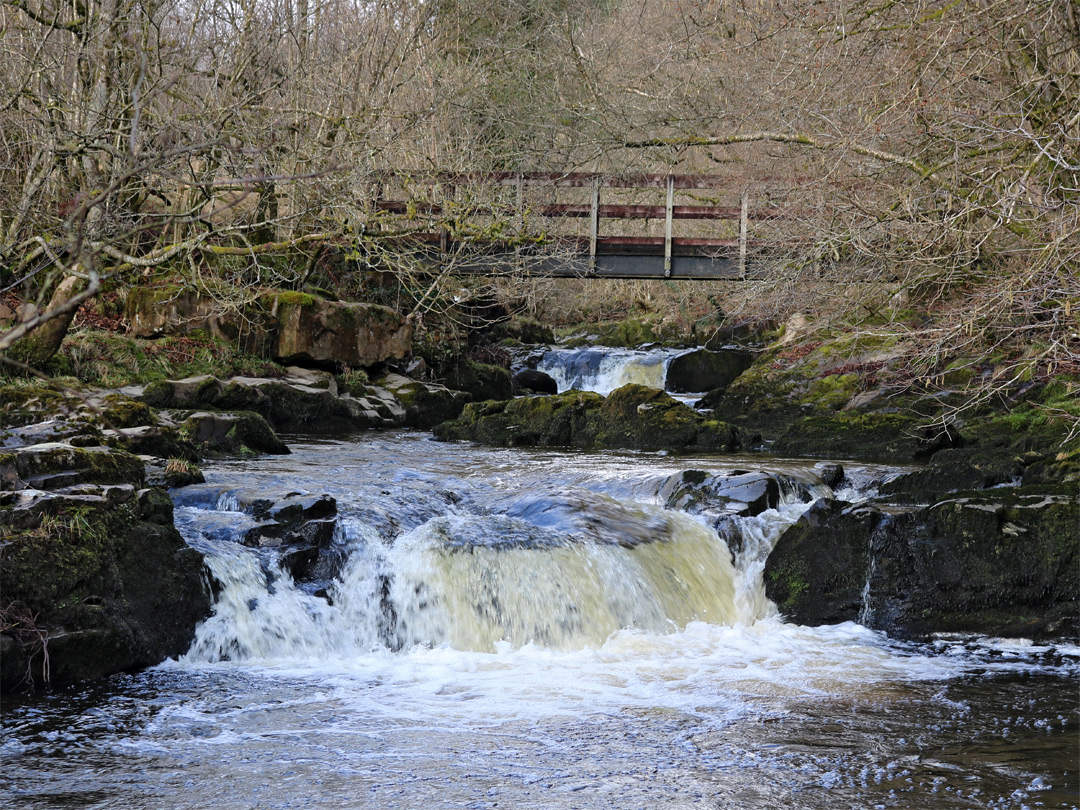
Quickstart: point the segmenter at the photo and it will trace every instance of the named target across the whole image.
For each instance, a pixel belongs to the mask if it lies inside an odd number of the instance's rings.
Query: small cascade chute
[[[579,349],[553,349],[544,353],[537,366],[537,370],[544,372],[555,380],[560,392],[574,389],[597,392],[605,396],[620,387],[633,383],[660,389],[664,389],[668,364],[676,351],[649,351],[601,348],[583,348]]]

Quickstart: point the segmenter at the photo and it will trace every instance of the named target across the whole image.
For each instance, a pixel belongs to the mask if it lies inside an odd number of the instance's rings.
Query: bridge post
[[[669,278],[671,274],[672,262],[672,241],[673,219],[675,175],[669,174],[666,180],[667,191],[666,200],[665,234],[664,277]]]
[[[589,273],[595,272],[599,229],[600,195],[600,182],[598,177],[593,182],[591,196],[590,229],[590,242]]]
[[[743,191],[741,198],[741,207],[739,233],[739,271],[741,280],[745,280],[747,276],[748,222],[748,200],[749,196],[748,191]]]

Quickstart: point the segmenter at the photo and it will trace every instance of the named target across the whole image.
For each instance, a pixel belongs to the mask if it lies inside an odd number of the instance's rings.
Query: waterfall
[[[806,506],[795,498],[756,517],[734,518],[729,528],[741,536],[741,550],[733,556],[716,529],[689,515],[637,503],[613,509],[607,496],[593,495],[591,504],[574,501],[583,512],[575,516],[580,526],[593,526],[593,531],[572,533],[507,515],[453,514],[433,518],[389,543],[354,519],[341,520],[350,559],[325,599],[298,587],[272,556],[261,556],[231,541],[203,536],[195,526],[217,527],[213,514],[196,522],[180,522],[191,543],[203,551],[220,588],[214,615],[201,625],[186,659],[192,661],[304,659],[445,644],[458,650],[493,651],[499,646],[532,644],[554,649],[597,647],[623,627],[660,634],[683,629],[692,622],[726,625],[748,624],[776,613],[764,594],[760,578],[766,557],[783,530]]]
[[[554,349],[546,351],[536,367],[549,375],[557,382],[559,392],[573,389],[592,391],[605,395],[626,384],[635,383],[655,388],[665,389],[667,367],[671,359],[680,352],[671,350],[648,351],[602,348],[585,348],[581,349]]]

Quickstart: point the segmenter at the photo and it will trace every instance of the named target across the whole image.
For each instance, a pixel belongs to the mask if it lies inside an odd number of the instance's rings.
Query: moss
[[[320,299],[309,293],[294,291],[283,291],[275,294],[277,303],[281,306],[311,307]]]
[[[126,428],[157,424],[157,420],[151,408],[145,403],[120,394],[108,394],[104,399],[101,414],[102,418],[111,426],[117,428]]]
[[[38,385],[5,385],[0,388],[0,428],[18,427],[35,423],[66,410],[66,401],[64,396],[57,391]]]
[[[254,355],[239,351],[234,345],[210,337],[168,336],[152,340],[134,338],[103,331],[86,329],[70,333],[60,350],[67,359],[74,376],[83,383],[111,388],[132,384],[145,384],[162,380],[185,378],[207,374],[221,378],[234,376],[281,377],[285,374],[284,368]]]
[[[800,404],[808,405],[818,411],[835,411],[840,409],[850,401],[861,388],[861,381],[858,375],[853,373],[838,375],[829,375],[812,381],[809,385],[809,389],[800,399]]]

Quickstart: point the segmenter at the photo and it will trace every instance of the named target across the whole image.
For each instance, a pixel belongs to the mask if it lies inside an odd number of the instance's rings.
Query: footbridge
[[[707,175],[489,172],[385,177],[377,181],[372,196],[378,227],[401,229],[401,222],[413,225],[395,237],[420,261],[456,275],[504,275],[620,279],[746,280],[761,277],[767,262],[792,253],[799,245],[784,239],[782,223],[793,218],[788,210],[769,202],[769,194],[736,188],[730,178]]]

